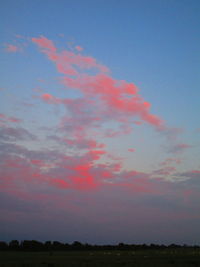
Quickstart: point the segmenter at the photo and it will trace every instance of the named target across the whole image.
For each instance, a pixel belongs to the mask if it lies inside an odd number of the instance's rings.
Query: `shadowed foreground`
[[[12,251],[0,251],[0,267],[43,267],[47,266],[51,267],[110,267],[127,266],[136,267],[166,267],[171,266],[190,267],[200,267],[200,250],[172,250],[164,251],[153,250],[149,251],[66,251],[58,252],[60,251],[52,252],[24,252],[20,251],[16,252]]]

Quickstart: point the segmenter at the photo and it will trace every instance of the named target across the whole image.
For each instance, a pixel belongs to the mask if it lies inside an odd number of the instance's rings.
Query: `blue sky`
[[[2,170],[1,211],[4,216],[2,222],[4,229],[1,235],[5,240],[26,238],[43,240],[52,238],[63,240],[69,233],[69,241],[78,240],[82,242],[118,242],[199,243],[198,236],[200,186],[199,141],[200,130],[199,111],[199,56],[200,38],[199,1],[168,1],[164,0],[142,1],[51,1],[25,1],[19,0],[15,2],[9,0],[1,3],[1,42],[0,59],[2,65],[0,91],[0,126]],[[44,230],[47,221],[59,230],[57,236],[52,234],[51,228]],[[64,227],[66,220],[70,221],[75,227],[68,233]],[[140,230],[141,220],[149,232]],[[136,239],[131,239],[130,233],[137,232]],[[100,236],[94,234],[97,227],[100,227]],[[36,227],[31,218],[42,223]],[[180,229],[171,229],[174,224],[180,225]],[[136,87],[139,89],[138,93],[128,90]],[[155,240],[155,225],[159,232]],[[27,231],[23,232],[24,224],[28,224]],[[17,222],[19,227],[13,230],[13,225]],[[104,70],[105,65],[110,71]]]
[[[48,34],[49,38],[58,38],[58,33],[64,33],[68,41],[73,40],[77,43],[84,44],[87,53],[92,55],[108,66],[112,69],[113,76],[133,82],[140,88],[149,101],[156,101],[152,109],[158,108],[160,112],[171,119],[179,118],[174,123],[180,122],[184,125],[181,117],[183,112],[188,124],[190,122],[193,110],[198,112],[199,84],[198,68],[199,64],[199,5],[198,1],[150,1],[116,1],[59,1],[56,5],[54,0],[47,3],[39,1],[5,1],[2,5],[2,36],[3,40],[13,41],[15,33],[28,37]],[[185,99],[187,99],[187,113],[185,107]],[[177,102],[181,111],[177,111]],[[154,92],[158,92],[156,99]],[[170,101],[170,110],[167,108]],[[176,110],[176,116],[173,115]],[[9,62],[7,58],[5,62]]]

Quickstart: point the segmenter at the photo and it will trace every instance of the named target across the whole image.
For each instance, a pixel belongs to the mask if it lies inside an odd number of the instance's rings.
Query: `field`
[[[152,250],[150,251],[84,251],[58,252],[12,252],[10,251],[0,252],[0,267],[43,267],[47,266],[50,267],[116,267],[120,266],[127,267],[167,267],[171,266],[186,267],[200,267],[200,250],[174,250],[160,251]]]

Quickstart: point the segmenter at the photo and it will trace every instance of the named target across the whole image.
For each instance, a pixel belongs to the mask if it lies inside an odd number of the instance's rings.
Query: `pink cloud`
[[[200,174],[200,170],[192,170],[191,173],[194,174]]]
[[[65,75],[61,80],[64,85],[68,88],[76,89],[85,95],[79,99],[81,100],[59,99],[49,94],[43,94],[41,98],[47,103],[54,104],[63,104],[70,113],[68,117],[63,118],[61,122],[62,127],[68,129],[74,129],[75,134],[82,131],[83,135],[88,132],[88,128],[101,127],[105,121],[114,120],[118,123],[118,129],[112,132],[105,132],[105,136],[110,137],[118,136],[122,134],[127,134],[131,133],[132,129],[130,125],[135,117],[140,118],[136,121],[138,125],[145,122],[150,124],[160,131],[165,129],[165,122],[157,116],[150,113],[151,104],[144,100],[139,94],[139,90],[133,83],[129,83],[123,80],[116,80],[106,74],[108,68],[98,63],[94,58],[77,54],[66,50],[59,52],[52,41],[47,39],[46,37],[41,37],[39,38],[32,38],[32,41],[36,43],[48,57],[56,65],[58,72],[62,73]],[[94,67],[98,72],[94,75],[89,75],[86,71]],[[89,105],[90,113],[87,111]],[[81,73],[83,69],[86,73]],[[92,112],[96,116],[91,116]]]
[[[172,174],[176,171],[176,168],[171,166],[167,166],[162,168],[161,168],[157,170],[153,171],[153,175],[166,176],[168,176]]]
[[[77,69],[76,71],[75,67],[79,67],[81,69],[90,69],[94,68],[98,69],[103,72],[108,72],[108,68],[96,62],[96,61],[94,58],[86,56],[83,56],[79,54],[78,55],[70,51],[63,51],[59,53],[54,57],[53,58],[51,54],[49,55],[52,60],[56,62],[56,65],[59,72],[69,75],[74,75],[78,74]],[[68,71],[69,69],[69,73]]]
[[[75,49],[80,52],[81,51],[84,49],[80,46],[75,46]]]
[[[108,138],[118,137],[130,134],[132,131],[132,127],[125,123],[123,124],[121,124],[118,128],[117,130],[107,129],[106,128],[104,136]]]
[[[63,145],[73,151],[74,156],[67,155],[57,159],[54,167],[53,163],[48,169],[48,163],[37,161],[31,161],[34,168],[42,169],[48,172],[49,183],[59,188],[76,188],[78,189],[95,188],[99,186],[100,174],[102,175],[102,181],[107,178],[111,179],[117,174],[122,172],[123,164],[119,162],[106,151],[106,145],[97,138],[106,137],[112,138],[131,133],[133,124],[139,125],[143,123],[150,124],[158,131],[168,135],[176,135],[177,131],[170,131],[161,118],[151,113],[151,104],[140,95],[139,90],[134,84],[123,80],[119,80],[115,79],[108,74],[108,68],[98,62],[95,58],[66,50],[60,51],[52,41],[43,36],[38,38],[32,38],[33,41],[56,67],[58,72],[64,75],[58,80],[64,85],[66,90],[73,90],[78,94],[78,98],[59,98],[48,93],[42,93],[40,97],[46,104],[62,105],[65,109],[65,113],[55,128],[57,135],[46,140],[54,140],[57,145]],[[148,186],[139,183],[136,178],[137,176],[148,180],[150,176],[140,173],[135,173],[121,173],[121,177],[125,180],[127,176],[134,178],[134,182],[139,184],[134,189],[139,191],[148,192]],[[172,163],[168,160],[165,164],[163,162],[164,167],[159,169],[154,172],[154,176],[159,176],[169,175],[176,171],[175,167],[167,166]],[[115,124],[114,130],[106,128],[105,124],[110,122]],[[177,145],[176,149],[183,150],[185,148],[182,143]],[[108,164],[102,164],[102,160],[109,160]],[[134,148],[129,148],[128,152],[134,152]],[[56,175],[60,171],[60,175]],[[120,180],[120,176],[116,177]]]
[[[7,123],[7,122],[18,123],[22,122],[22,120],[15,117],[12,117],[11,115],[11,117],[1,113],[0,116],[0,122]]]
[[[74,170],[75,170],[77,174],[76,175],[72,177],[73,181],[74,184],[77,189],[86,190],[84,189],[88,190],[95,189],[97,187],[97,183],[95,181],[94,177],[91,173],[90,171],[91,167],[89,164],[85,164],[81,165],[77,165]]]
[[[181,159],[177,158],[168,158],[159,164],[162,166],[165,166],[173,164],[179,164],[183,161]]]
[[[162,132],[167,138],[169,141],[175,141],[177,140],[179,135],[182,133],[183,133],[183,129],[181,128],[176,128],[172,127],[174,128],[170,127],[165,127],[164,132]]]
[[[200,181],[200,170],[190,170],[185,172],[179,173],[177,175],[191,179],[198,179],[196,180]]]
[[[59,62],[56,64],[58,72],[65,74],[72,75],[76,75],[77,73],[77,71],[68,63],[63,63]]]
[[[82,69],[87,69],[96,68],[103,72],[107,72],[108,68],[96,62],[96,59],[87,56],[83,56],[79,54],[76,54],[70,51],[65,50],[60,52],[57,52],[57,50],[52,41],[48,39],[45,37],[41,36],[40,38],[32,38],[32,41],[37,44],[48,57],[51,60],[56,63],[57,69],[58,71],[64,74],[71,75],[76,75],[77,73],[77,69],[76,71],[75,67],[78,67]]]
[[[137,125],[140,125],[144,122],[138,121],[133,121],[133,123]]]
[[[191,145],[184,143],[176,143],[178,144],[174,144],[169,150],[169,152],[174,153],[182,153],[186,150],[192,147]]]
[[[57,98],[50,94],[46,93],[41,95],[41,99],[45,101],[47,103],[53,104],[57,104],[61,103],[61,100],[58,98]]]
[[[8,120],[9,122],[18,123],[19,123],[23,120],[13,117],[9,117]]]
[[[105,144],[101,143],[99,143],[95,140],[91,139],[87,139],[81,136],[77,136],[73,139],[65,138],[60,138],[59,142],[63,144],[66,143],[68,145],[70,145],[79,149],[89,149],[104,148],[105,146]]]
[[[106,75],[101,73],[94,76],[85,75],[78,75],[74,78],[66,77],[63,78],[63,82],[67,87],[79,89],[82,92],[88,96],[99,97],[104,109],[104,114],[108,109],[108,113],[112,114],[115,119],[120,120],[122,116],[131,119],[135,116],[139,116],[143,120],[159,129],[159,130],[164,129],[164,121],[158,117],[149,113],[150,104],[142,99],[137,93],[138,90],[134,84],[123,81],[117,81]],[[125,94],[130,95],[126,98]]]
[[[121,175],[122,179],[117,183],[113,183],[113,187],[119,187],[123,188],[129,193],[133,193],[139,195],[143,194],[148,195],[159,195],[163,194],[164,190],[167,190],[167,186],[165,186],[165,183],[155,179],[150,179],[150,175],[149,174],[135,171],[130,171],[132,172],[125,172]]]
[[[2,127],[0,127],[0,136],[2,140],[7,141],[27,140],[36,140],[36,137],[28,131],[25,129],[21,127],[15,127],[17,128],[4,126]]]
[[[49,104],[63,105],[66,110],[66,114],[61,119],[57,127],[57,130],[61,136],[53,139],[57,142],[64,145],[76,153],[84,153],[82,158],[80,159],[82,166],[88,166],[84,158],[88,158],[91,167],[84,173],[75,168],[70,170],[73,172],[70,176],[70,181],[69,186],[77,186],[80,182],[80,188],[91,188],[96,186],[95,179],[91,174],[93,171],[93,165],[97,166],[97,160],[104,158],[115,161],[114,156],[112,159],[107,151],[102,150],[103,154],[98,154],[97,149],[105,149],[106,145],[90,137],[95,134],[97,139],[102,137],[113,138],[132,133],[132,124],[140,125],[144,123],[150,124],[159,132],[165,135],[168,141],[173,142],[169,152],[179,153],[190,147],[189,145],[176,143],[178,134],[182,133],[182,129],[167,127],[162,119],[156,115],[151,114],[151,103],[147,102],[140,94],[138,88],[132,83],[122,80],[115,79],[108,74],[108,68],[98,63],[94,58],[77,54],[69,50],[60,51],[55,46],[53,42],[44,37],[32,38],[32,41],[37,44],[48,57],[55,65],[58,72],[64,74],[59,81],[65,86],[66,90],[73,90],[78,93],[79,97],[73,99],[67,98],[59,98],[47,93],[41,95],[40,98],[45,102]],[[175,174],[176,168],[171,166],[173,164],[179,164],[181,160],[175,159],[168,159],[160,165],[163,166],[150,174],[163,178]],[[103,177],[113,177],[113,172],[107,166],[101,173]],[[108,129],[103,125],[109,122],[115,123],[115,129]],[[89,74],[90,69],[96,70],[93,75]],[[134,148],[129,148],[128,152],[134,152]],[[123,167],[121,164],[119,170]],[[55,179],[63,179],[63,177]]]
[[[122,80],[120,81],[115,80],[111,77],[105,74],[101,73],[98,74],[93,76],[91,76],[87,74],[82,74],[76,75],[78,76],[74,78],[66,77],[63,78],[63,83],[68,86],[72,88],[76,88],[81,90],[89,95],[91,95],[95,94],[109,98],[111,96],[117,99],[120,97],[127,101],[130,99],[126,97],[126,94],[131,96],[132,95],[136,95],[138,90],[136,86],[132,83],[126,83],[128,82]],[[140,101],[141,99],[138,95],[137,96],[136,100]]]
[[[14,53],[21,51],[21,49],[20,48],[16,46],[11,44],[7,44],[5,49],[7,52]]]
[[[141,172],[136,170],[132,171],[127,171],[123,169],[121,164],[109,164],[96,162],[106,153],[101,149],[87,152],[82,155],[65,155],[52,150],[42,151],[31,151],[24,148],[6,144],[5,150],[1,148],[1,156],[0,163],[1,171],[0,176],[1,186],[0,191],[10,196],[14,196],[18,199],[24,199],[29,211],[31,202],[34,206],[37,202],[39,206],[44,205],[46,210],[49,206],[55,210],[72,211],[76,210],[86,212],[89,204],[99,213],[98,205],[102,205],[103,211],[108,207],[112,212],[116,212],[116,217],[128,205],[127,212],[127,219],[130,215],[130,209],[135,204],[141,210],[144,205],[149,212],[153,206],[156,210],[156,214],[160,214],[158,210],[167,212],[168,210],[176,216],[183,214],[183,210],[193,205],[193,202],[199,199],[200,185],[199,181],[200,170],[193,170],[178,174],[188,178],[187,181],[175,183],[158,179],[153,178],[152,173]],[[199,205],[197,203],[197,210],[193,209],[193,215],[198,214]],[[87,201],[82,199],[82,195],[86,197]],[[174,211],[170,211],[173,205]],[[51,167],[47,168],[50,162]],[[80,209],[75,209],[77,205]],[[87,194],[89,190],[91,194]]]
[[[23,38],[21,35],[17,34],[15,34],[15,37],[21,39],[19,38]]]
[[[60,189],[65,189],[69,188],[69,185],[65,180],[57,178],[54,178],[50,180],[50,184],[54,186],[59,188]]]
[[[32,38],[32,41],[37,44],[40,48],[48,50],[50,52],[56,52],[57,50],[52,41],[48,39],[45,37],[41,36],[40,38]]]

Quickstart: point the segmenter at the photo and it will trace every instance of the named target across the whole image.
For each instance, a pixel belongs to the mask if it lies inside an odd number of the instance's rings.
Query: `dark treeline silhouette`
[[[97,251],[106,250],[136,250],[134,251],[143,250],[155,250],[178,249],[200,249],[200,246],[196,245],[192,246],[171,244],[167,246],[168,245],[162,245],[152,244],[148,245],[144,244],[139,245],[137,244],[128,244],[120,243],[117,245],[99,245],[83,244],[77,241],[76,241],[71,244],[58,242],[59,241],[51,241],[41,242],[34,240],[25,240],[20,242],[17,240],[13,240],[8,243],[4,242],[5,241],[0,241],[0,250],[3,251],[50,251],[48,252],[55,251],[84,251],[93,250]]]

